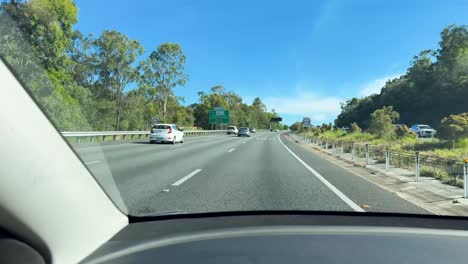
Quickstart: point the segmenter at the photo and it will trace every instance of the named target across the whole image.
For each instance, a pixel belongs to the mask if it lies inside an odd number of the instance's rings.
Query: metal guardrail
[[[84,132],[61,132],[62,136],[69,138],[77,138],[77,143],[81,143],[81,138],[88,138],[90,142],[94,142],[95,138],[101,138],[103,142],[108,137],[112,137],[112,140],[116,141],[118,137],[122,137],[123,140],[130,139],[138,139],[147,138],[150,133],[149,131],[88,131]],[[208,135],[225,134],[227,130],[192,130],[190,131],[183,131],[185,136],[202,135]]]

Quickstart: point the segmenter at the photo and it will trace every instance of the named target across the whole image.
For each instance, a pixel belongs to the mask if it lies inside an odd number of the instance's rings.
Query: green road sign
[[[229,112],[228,110],[210,110],[209,115],[209,123],[212,124],[229,124],[230,117]]]

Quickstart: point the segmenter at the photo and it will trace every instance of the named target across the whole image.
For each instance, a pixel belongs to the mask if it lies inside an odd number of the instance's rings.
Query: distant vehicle
[[[279,132],[279,130],[277,129],[275,129],[274,132]]]
[[[428,125],[420,124],[414,124],[410,129],[414,132],[415,132],[418,137],[434,137],[434,136],[437,132],[437,131]]]
[[[229,126],[227,130],[227,135],[235,134],[236,135],[238,134],[238,130],[236,126]]]
[[[252,133],[256,133],[256,129],[254,128],[250,128],[250,132]]]
[[[250,131],[248,127],[241,127],[240,129],[239,127],[238,135],[239,137],[243,136],[247,136],[250,137]]]
[[[349,131],[350,128],[347,126],[343,126],[342,125],[341,130],[345,131]]]
[[[159,142],[164,143],[169,142],[173,144],[177,142],[183,143],[184,141],[184,134],[183,129],[181,129],[174,124],[158,124],[154,126],[153,126],[150,132],[150,143],[155,143]]]

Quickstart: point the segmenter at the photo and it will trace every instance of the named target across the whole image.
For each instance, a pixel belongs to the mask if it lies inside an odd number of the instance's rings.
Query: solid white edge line
[[[318,179],[327,187],[356,212],[365,212],[365,210],[363,209],[355,203],[338,189],[328,181],[321,175],[300,158],[291,150],[284,144],[280,138],[280,135],[278,135],[278,139],[279,141],[286,150],[294,157],[307,169]]]
[[[172,186],[177,186],[181,185],[181,184],[189,179],[201,171],[202,171],[202,169],[198,169],[194,171],[172,184]]]
[[[235,150],[235,148],[233,148],[229,150],[226,152],[231,152]]]
[[[86,165],[91,164],[98,163],[101,161],[97,160],[95,161],[85,162]]]

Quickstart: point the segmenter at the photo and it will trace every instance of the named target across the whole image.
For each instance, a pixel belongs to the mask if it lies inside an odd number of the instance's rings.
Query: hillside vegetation
[[[316,127],[304,129],[299,121],[290,128],[306,135],[329,140],[368,143],[374,145],[405,151],[420,151],[424,154],[445,158],[460,160],[468,157],[468,27],[452,25],[442,30],[438,50],[425,50],[413,58],[411,65],[405,74],[386,83],[379,94],[375,94],[362,98],[353,98],[343,103],[341,107],[341,112],[335,120],[335,127],[331,124],[326,124]],[[408,127],[414,124],[428,124],[437,129],[436,138],[420,140]],[[349,131],[342,131],[340,127],[348,127]]]
[[[371,113],[386,106],[391,106],[400,114],[399,123],[410,125],[417,123],[428,124],[438,129],[442,118],[455,114],[468,113],[468,27],[452,25],[442,30],[438,50],[424,50],[413,58],[411,65],[403,75],[386,83],[379,93],[362,98],[352,98],[342,104],[340,113],[335,122],[337,127],[348,126],[354,122],[363,129],[369,128],[371,119]]]

